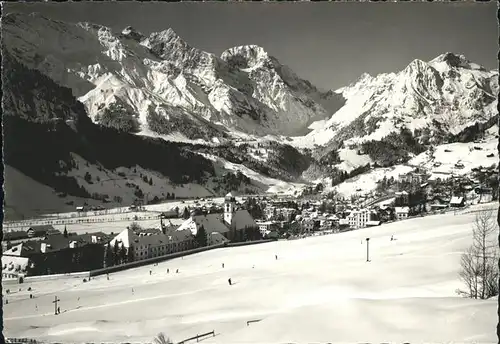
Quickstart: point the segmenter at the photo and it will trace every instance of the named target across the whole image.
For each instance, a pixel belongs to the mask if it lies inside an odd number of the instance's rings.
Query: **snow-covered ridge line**
[[[399,73],[385,73],[374,76],[364,73],[355,83],[337,90],[347,100],[346,104],[323,125],[316,128],[306,136],[295,138],[295,143],[300,146],[309,147],[325,145],[336,140],[347,145],[372,140],[378,140],[404,127],[413,130],[429,130],[430,137],[446,134],[456,135],[466,128],[478,123],[485,123],[496,115],[496,109],[498,89],[498,71],[488,71],[483,67],[468,60],[462,55],[456,55],[452,53],[445,53],[428,62],[416,59]]]
[[[221,124],[232,131],[239,131],[254,135],[281,134],[290,135],[304,130],[314,120],[328,118],[332,113],[320,104],[324,95],[308,82],[301,79],[260,47],[253,45],[230,48],[219,57],[191,46],[170,28],[146,36],[129,26],[117,33],[104,26],[85,22],[76,24],[56,22],[37,14],[30,15],[16,14],[4,22],[4,39],[6,48],[25,64],[46,74],[61,84],[70,87],[85,105],[91,117],[95,118],[114,103],[123,103],[135,112],[142,130],[153,129],[161,134],[173,130],[168,125],[189,127],[182,131],[191,132],[202,124],[201,119]],[[154,128],[149,117],[151,110],[164,119],[162,126],[167,128]],[[177,107],[189,114],[190,120],[186,121],[182,115],[159,109]],[[42,46],[37,44],[41,39],[46,43]]]

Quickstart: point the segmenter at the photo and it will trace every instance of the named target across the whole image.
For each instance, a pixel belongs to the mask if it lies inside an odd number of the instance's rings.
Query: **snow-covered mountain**
[[[172,192],[191,194],[184,185],[192,184],[204,194],[223,192],[224,188],[241,187],[242,191],[292,190],[298,182],[322,180],[353,172],[363,171],[376,163],[388,167],[404,163],[432,147],[447,143],[472,141],[497,122],[498,71],[489,71],[459,55],[447,52],[428,62],[415,60],[400,72],[371,76],[365,73],[353,84],[334,91],[322,92],[256,45],[233,47],[216,56],[191,46],[171,29],[144,35],[130,26],[117,33],[104,26],[88,23],[69,23],[53,20],[38,14],[29,15],[12,13],[3,17],[3,46],[13,69],[4,75],[13,75],[4,91],[4,110],[11,116],[8,120],[14,131],[8,133],[9,144],[17,149],[6,150],[6,163],[18,172],[59,192],[85,198],[99,190],[103,179],[111,181],[109,198],[126,196],[126,202],[136,200],[136,188],[126,184],[126,179],[135,179],[140,189],[159,197]],[[39,163],[34,166],[21,156],[29,153],[29,147]],[[86,182],[86,171],[100,178],[99,185]],[[150,187],[151,178],[154,185],[166,184],[164,188]],[[53,144],[65,139],[63,146]],[[53,175],[62,170],[64,175]],[[34,138],[23,141],[21,137]]]
[[[214,137],[223,137],[232,132],[260,135],[295,135],[307,133],[307,128],[312,122],[329,118],[342,104],[340,99],[330,93],[323,93],[265,52],[263,48],[253,45],[235,47],[226,51],[219,57],[190,46],[171,29],[146,36],[129,27],[120,32],[114,32],[106,27],[89,23],[72,24],[53,20],[38,14],[28,15],[14,13],[4,16],[3,27],[5,48],[28,67],[37,69],[59,83],[72,89],[74,94],[84,103],[92,120],[100,120],[112,103],[133,115],[133,120],[138,123],[138,131],[147,135],[161,134],[168,138],[172,134],[179,133],[190,139],[210,139]]]
[[[399,132],[403,128],[409,129],[418,140],[425,144],[439,144],[458,136],[465,130],[477,123],[493,126],[497,113],[498,71],[488,71],[482,67],[467,60],[464,56],[451,53],[446,53],[428,62],[414,60],[403,70],[397,73],[381,74],[374,77],[364,73],[357,82],[335,91],[346,99],[346,104],[328,120],[313,124],[314,130],[303,137],[298,137],[295,141],[297,145],[309,147],[326,145],[327,149],[334,147],[353,145],[369,141],[378,141],[390,134]]]

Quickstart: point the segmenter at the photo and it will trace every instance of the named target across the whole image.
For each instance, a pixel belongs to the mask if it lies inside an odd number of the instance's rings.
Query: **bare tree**
[[[129,227],[131,229],[134,231],[140,230],[143,228],[136,222],[132,222]]]
[[[467,290],[457,290],[458,293],[464,296],[472,298],[488,299],[499,294],[499,285],[498,280],[499,276],[498,257],[498,245],[494,241],[495,235],[497,231],[497,226],[494,215],[493,210],[484,210],[477,213],[473,226],[473,243],[461,257],[461,270],[459,274],[461,280],[465,283]]]
[[[162,332],[160,332],[154,339],[154,343],[157,344],[173,344],[173,343],[170,339],[170,338],[164,336],[166,335]]]

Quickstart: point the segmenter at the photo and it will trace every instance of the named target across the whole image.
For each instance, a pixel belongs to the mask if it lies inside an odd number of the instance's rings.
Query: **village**
[[[427,173],[419,168],[412,172],[402,174],[397,178],[382,179],[373,193],[364,195],[356,193],[347,198],[332,192],[325,193],[323,184],[305,188],[299,196],[258,195],[238,196],[233,193],[227,194],[224,199],[205,199],[183,200],[165,211],[147,211],[144,206],[134,204],[117,213],[127,213],[132,221],[115,233],[100,230],[101,222],[92,223],[91,216],[103,211],[102,209],[86,209],[82,206],[77,207],[76,216],[87,215],[88,219],[78,220],[90,222],[95,231],[82,233],[68,231],[65,224],[63,232],[50,224],[32,225],[25,230],[5,230],[3,240],[2,273],[4,280],[19,280],[31,276],[74,273],[101,269],[154,258],[167,258],[173,254],[181,254],[197,248],[238,243],[274,240],[293,240],[315,235],[334,234],[406,219],[460,209],[472,204],[488,203],[498,198],[497,187],[490,183],[496,173],[495,169],[475,169],[471,177]],[[72,218],[64,218],[53,223],[63,224]],[[140,221],[146,218],[150,221]],[[150,225],[141,225],[146,222]]]

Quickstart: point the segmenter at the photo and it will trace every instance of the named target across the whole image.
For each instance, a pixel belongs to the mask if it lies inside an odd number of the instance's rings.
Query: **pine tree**
[[[207,234],[205,229],[203,225],[201,225],[197,232],[195,236],[195,239],[198,244],[199,247],[203,247],[207,246]]]
[[[123,242],[120,248],[119,253],[120,263],[125,263],[127,258],[127,250],[123,244]]]
[[[120,264],[119,255],[119,250],[118,241],[115,241],[113,249],[113,265],[117,265]]]
[[[189,210],[186,208],[188,207],[184,208],[183,217],[183,219],[189,219],[190,215]]]
[[[104,261],[105,259],[105,267],[109,267],[113,265],[113,252],[110,243],[108,242],[107,246],[106,244],[105,256]]]
[[[66,239],[68,236],[68,232],[66,226],[65,226],[63,234],[63,235]]]
[[[127,252],[127,262],[129,262],[129,263],[134,261],[134,248],[133,244],[130,244],[130,245]]]

